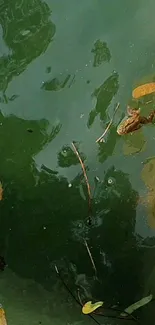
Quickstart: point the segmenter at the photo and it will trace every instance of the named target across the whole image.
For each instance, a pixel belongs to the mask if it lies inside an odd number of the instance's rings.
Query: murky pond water
[[[0,180],[3,186],[3,199],[0,203],[0,255],[4,256],[7,267],[1,274],[1,302],[6,310],[9,324],[69,324],[90,323],[90,320],[81,316],[81,310],[63,286],[54,269],[55,263],[61,272],[63,278],[76,296],[78,288],[82,300],[104,300],[108,306],[116,305],[123,308],[151,292],[154,294],[155,214],[154,192],[155,188],[155,125],[148,125],[132,134],[120,137],[116,132],[117,126],[126,113],[126,106],[132,102],[132,91],[136,86],[145,82],[155,80],[155,44],[154,35],[155,23],[154,16],[155,4],[153,0],[131,2],[126,0],[110,1],[89,0],[81,2],[74,0],[59,1],[1,0],[0,7],[0,150],[1,155],[0,172]],[[72,149],[71,141],[75,141],[86,167],[93,197],[92,204],[92,224],[88,224],[88,212],[87,189],[80,164]],[[97,144],[96,140],[102,133],[113,114],[114,108],[117,102],[121,103],[112,126],[107,135],[105,143]],[[145,101],[140,104],[146,115],[155,105],[155,97],[151,96],[151,104]],[[98,273],[96,278],[84,240],[88,242]],[[152,322],[154,302],[144,311],[147,322]],[[100,317],[100,323],[122,323],[122,321]],[[140,311],[138,316],[142,319]]]

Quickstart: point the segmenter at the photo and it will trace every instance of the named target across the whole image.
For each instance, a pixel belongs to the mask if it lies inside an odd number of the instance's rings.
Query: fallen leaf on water
[[[82,312],[85,314],[89,314],[93,312],[95,310],[103,305],[103,302],[101,301],[97,302],[93,304],[92,305],[92,301],[88,301],[90,302],[85,303],[83,307],[82,308]]]
[[[137,99],[146,95],[148,95],[155,92],[155,82],[151,82],[153,83],[147,83],[140,86],[134,89],[132,93],[133,98]]]
[[[4,309],[1,307],[0,310],[0,325],[7,325],[7,323]]]
[[[3,189],[1,181],[0,184],[0,202],[3,198]]]
[[[149,296],[145,297],[133,304],[126,308],[123,313],[122,313],[119,315],[124,317],[127,316],[129,316],[127,315],[132,313],[137,309],[143,306],[151,301],[153,297],[151,293]]]

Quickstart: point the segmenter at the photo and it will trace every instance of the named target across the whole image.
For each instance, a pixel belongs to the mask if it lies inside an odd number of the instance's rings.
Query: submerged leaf
[[[151,301],[153,297],[151,293],[149,296],[145,297],[133,304],[126,308],[123,313],[122,312],[120,316],[124,316],[123,317],[127,316],[129,316],[127,315],[132,313],[137,309],[143,306]]]
[[[85,303],[83,307],[82,308],[82,312],[85,314],[89,314],[93,312],[95,310],[103,305],[103,302],[101,301],[97,302],[93,304],[92,305],[92,301],[88,301],[90,302]]]
[[[147,83],[140,86],[134,89],[132,93],[133,98],[137,99],[146,95],[148,95],[155,92],[155,82],[151,82],[153,83]]]

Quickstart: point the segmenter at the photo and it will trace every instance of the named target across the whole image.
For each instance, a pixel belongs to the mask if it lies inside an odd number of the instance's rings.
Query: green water
[[[155,156],[155,145],[154,126],[149,125],[132,135],[120,138],[116,132],[117,125],[126,113],[126,107],[131,101],[133,88],[140,83],[155,80],[155,42],[154,37],[155,23],[154,16],[155,4],[153,0],[132,2],[125,0],[111,1],[87,0],[83,1],[65,0],[32,1],[28,0],[2,0],[0,4],[0,137],[0,178],[4,191],[3,199],[0,203],[0,255],[4,256],[8,266],[1,274],[1,301],[7,313],[9,324],[55,324],[81,324],[90,323],[89,319],[82,317],[80,309],[59,280],[54,269],[55,263],[61,271],[63,277],[76,296],[79,287],[82,300],[103,300],[109,305],[117,305],[122,309],[150,292],[155,293],[154,283],[155,228],[153,224],[154,211],[151,205],[151,221],[149,222],[148,211],[145,205],[140,203],[139,196],[147,196],[147,187],[154,188],[154,173],[150,174],[154,165],[152,159],[145,176],[146,184],[142,179],[142,171],[148,158]],[[81,167],[71,148],[71,141],[75,141],[86,167],[93,196],[92,207],[93,211],[91,227],[87,224],[88,214],[87,191]],[[96,139],[102,134],[113,113],[114,105],[120,101],[120,107],[115,117],[114,123],[106,137],[106,143],[96,144]],[[87,241],[97,268],[97,279],[95,278],[91,262],[83,242],[84,237]],[[147,322],[153,322],[154,302],[144,311]],[[150,111],[155,105],[155,99],[153,96],[151,104],[141,103],[143,109]],[[112,320],[99,317],[101,323],[111,324]],[[113,320],[115,324],[123,322]]]

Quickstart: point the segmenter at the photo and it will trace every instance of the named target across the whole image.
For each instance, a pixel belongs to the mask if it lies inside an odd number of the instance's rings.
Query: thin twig
[[[88,204],[89,220],[89,224],[91,224],[92,208],[91,202],[92,198],[91,194],[91,190],[88,179],[86,172],[86,170],[83,162],[78,151],[75,146],[73,142],[72,141],[72,146],[74,150],[74,151],[78,158],[82,168],[83,172],[87,187],[88,195]]]
[[[89,256],[94,270],[95,271],[95,275],[97,275],[97,271],[93,258],[88,245],[86,240],[84,238],[84,243],[85,245]]]
[[[110,128],[112,124],[116,113],[120,105],[120,103],[118,103],[115,108],[113,115],[107,127],[104,132],[96,141],[96,143],[100,142],[104,142],[104,139],[103,139],[106,134]]]
[[[82,300],[81,300],[79,288],[78,287],[77,292],[78,298],[81,305],[82,307],[83,305]]]

